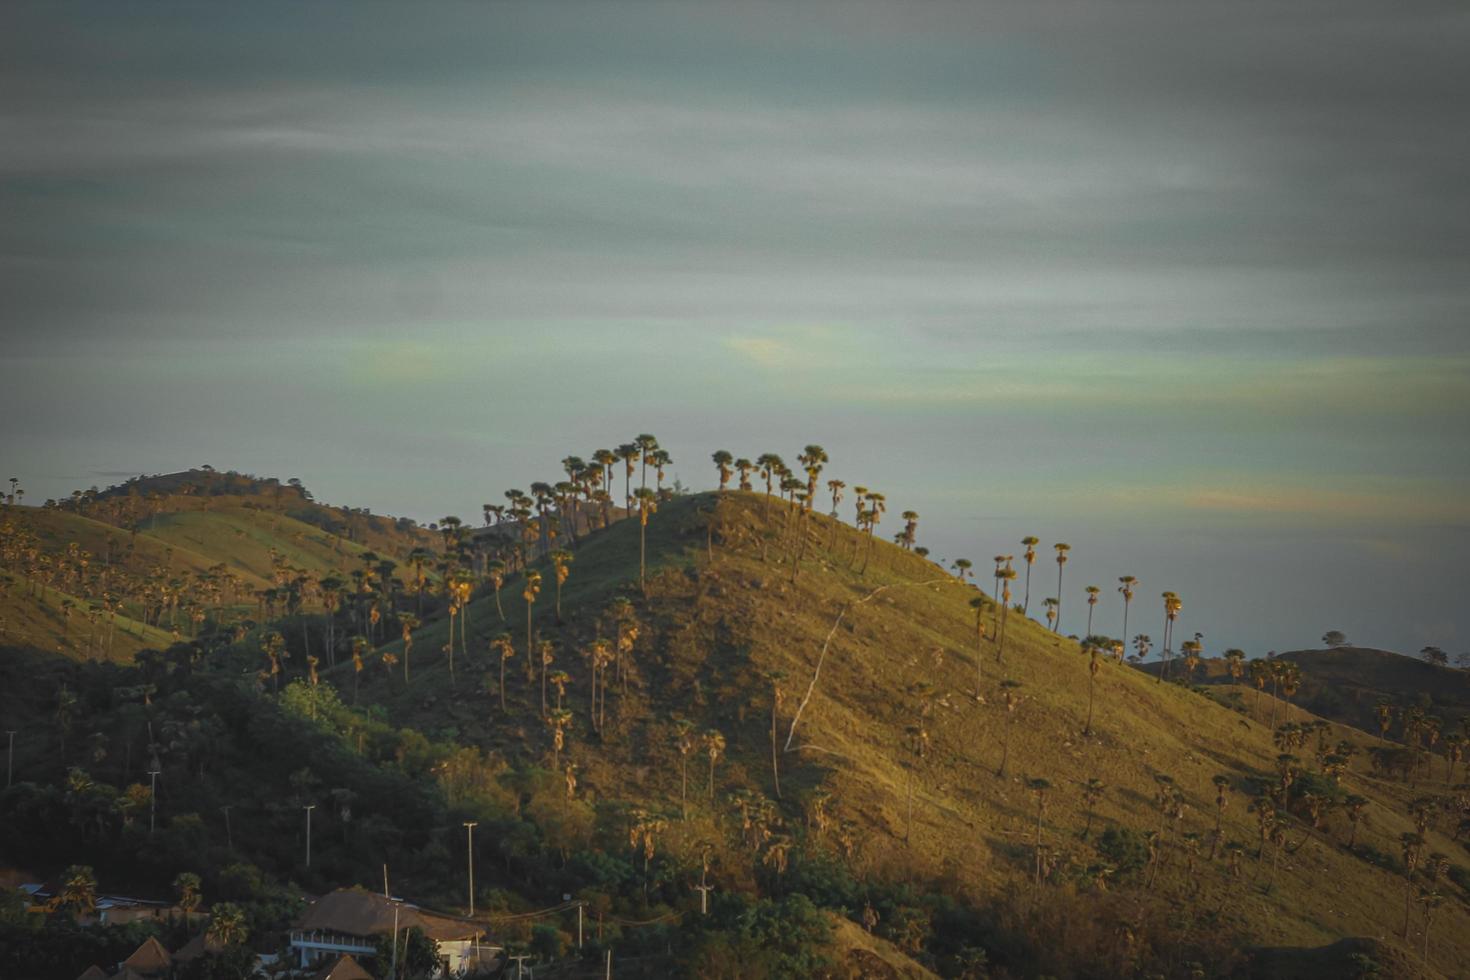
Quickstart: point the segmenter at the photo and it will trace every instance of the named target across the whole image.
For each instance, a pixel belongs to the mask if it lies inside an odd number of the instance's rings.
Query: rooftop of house
[[[363,937],[393,932],[395,922],[395,908],[399,930],[417,925],[429,938],[439,941],[470,939],[487,932],[483,925],[472,920],[436,913],[359,888],[337,890],[315,900],[297,922],[296,928],[303,931],[331,932]]]

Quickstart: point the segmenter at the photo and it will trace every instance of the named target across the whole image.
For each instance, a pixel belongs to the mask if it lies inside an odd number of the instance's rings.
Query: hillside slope
[[[875,541],[867,573],[859,573],[868,544],[851,528],[817,515],[800,524],[786,505],[732,492],[719,498],[711,561],[707,558],[704,516],[717,500],[706,494],[665,504],[649,524],[647,545],[656,567],[644,599],[636,590],[638,524],[630,520],[594,536],[577,553],[563,597],[566,625],[552,626],[550,577],[535,608],[540,639],[554,638],[556,664],[573,674],[566,697],[575,714],[567,739],[584,792],[649,805],[681,795],[675,717],[721,732],[727,742],[714,775],[714,801],[695,804],[703,820],[725,819],[731,792],[752,791],[774,798],[771,731],[772,677],[783,691],[776,722],[784,823],[840,826],[851,859],[864,875],[949,881],[958,892],[978,897],[1025,888],[1035,873],[1038,796],[1044,796],[1041,838],[1060,869],[1046,876],[1082,893],[1108,925],[1058,938],[1057,957],[1094,955],[1121,919],[1182,914],[1202,931],[1232,932],[1265,946],[1322,947],[1346,936],[1388,936],[1401,927],[1402,907],[1341,897],[1406,894],[1404,878],[1393,873],[1400,835],[1414,829],[1407,814],[1412,788],[1373,778],[1359,760],[1336,791],[1368,798],[1371,824],[1358,830],[1358,854],[1342,846],[1350,828],[1340,812],[1325,817],[1318,830],[1293,817],[1282,843],[1232,878],[1220,855],[1205,861],[1216,812],[1215,775],[1227,777],[1224,837],[1254,851],[1260,830],[1247,805],[1256,788],[1275,782],[1278,752],[1267,729],[1198,694],[1107,662],[1096,677],[1093,734],[1085,735],[1091,674],[1076,644],[1012,613],[1000,662],[993,611],[976,661],[975,589],[914,554]],[[514,584],[503,594],[504,624],[488,597],[469,606],[468,652],[451,683],[443,651],[448,623],[433,622],[415,636],[413,681],[375,670],[364,683],[362,700],[385,705],[393,719],[514,756],[550,754],[536,683],[525,681],[525,608]],[[606,604],[619,594],[632,598],[641,630],[628,670],[627,691],[614,681],[604,733],[591,730],[585,649],[599,632],[611,636]],[[1100,831],[1112,827],[1163,831],[1162,870],[1148,890],[1105,885],[1114,859],[1095,850]],[[1457,898],[1435,913],[1430,960],[1444,965],[1470,959],[1470,921],[1458,885],[1442,883]],[[489,638],[503,628],[515,638],[508,716],[499,710]],[[1157,806],[1161,776],[1183,793],[1184,815],[1165,818]],[[1091,778],[1106,784],[1090,827],[1081,787]],[[1464,860],[1460,846],[1431,828],[1428,846]],[[1362,733],[1341,727],[1330,738],[1364,741]],[[804,549],[801,571],[792,582],[791,552]],[[1411,916],[1410,941],[1417,943],[1419,917]],[[1006,690],[1020,703],[1007,711]]]

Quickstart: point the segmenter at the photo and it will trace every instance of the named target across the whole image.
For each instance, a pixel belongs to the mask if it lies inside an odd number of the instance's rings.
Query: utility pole
[[[315,803],[303,806],[306,816],[306,850],[305,865],[308,870],[310,866],[311,850],[311,813],[316,807]]]
[[[701,915],[707,915],[707,903],[708,893],[714,889],[715,885],[707,884],[703,882],[692,887],[701,893]]]
[[[156,818],[156,782],[157,778],[161,773],[160,769],[154,768],[149,771],[150,781],[150,836],[154,833]]]
[[[399,904],[394,901],[394,921],[392,947],[392,960],[389,974],[390,978],[396,976],[397,970],[398,938]],[[386,864],[385,867],[385,898],[386,896]]]
[[[388,867],[385,862],[383,865],[383,874],[384,888],[383,892],[385,900],[386,899],[390,898],[389,889]]]
[[[524,961],[529,958],[529,954],[519,954],[506,957],[509,959],[516,962],[517,967],[516,980],[522,980],[524,969]]]
[[[230,819],[230,812],[234,805],[225,805],[220,808],[224,815],[227,833],[227,847],[233,851],[231,824]]]
[[[17,731],[7,731],[8,739],[7,768],[7,789],[12,786],[13,766],[13,755],[14,741]]]
[[[474,821],[465,821],[463,825],[467,830],[468,879],[469,893],[469,917],[474,918],[474,904],[475,896],[474,889],[473,856],[473,831],[478,823]]]
[[[611,980],[612,972],[611,974],[612,951],[610,947],[606,951],[606,969],[605,976],[606,980]]]
[[[577,941],[578,949],[583,948],[583,914],[584,902],[579,902],[577,908],[578,917],[577,928]]]

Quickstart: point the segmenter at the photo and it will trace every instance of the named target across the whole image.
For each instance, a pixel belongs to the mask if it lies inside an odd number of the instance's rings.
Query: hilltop
[[[1453,803],[1424,827],[1424,851],[1454,855],[1433,882],[1402,874],[1400,836],[1417,831],[1410,807],[1422,792],[1369,771],[1363,732],[1330,724],[1313,736],[1318,744],[1356,750],[1334,778],[1305,742],[1285,770],[1271,731],[1253,716],[1179,685],[1160,683],[992,602],[977,588],[914,551],[774,496],[732,491],[650,497],[646,529],[637,518],[584,527],[576,547],[556,552],[528,520],[507,527],[501,585],[447,565],[443,585],[466,584],[465,599],[433,595],[415,627],[413,590],[397,595],[360,659],[307,666],[307,650],[321,651],[325,612],[297,609],[289,625],[257,623],[240,640],[204,631],[135,678],[157,686],[153,721],[216,715],[207,746],[186,741],[167,758],[170,815],[200,814],[197,828],[127,858],[96,837],[87,857],[113,874],[164,875],[166,859],[214,869],[246,858],[269,876],[317,887],[374,882],[385,859],[410,892],[443,904],[462,903],[462,820],[480,820],[485,907],[508,914],[576,893],[612,918],[683,923],[669,940],[688,964],[715,962],[719,943],[760,942],[741,909],[760,907],[822,935],[796,898],[867,925],[902,954],[943,975],[1106,976],[1138,973],[1250,976],[1252,961],[1305,964],[1267,975],[1342,975],[1343,937],[1393,937],[1403,925],[1403,902],[1343,901],[1343,896],[1404,896],[1411,910],[1406,952],[1362,943],[1350,949],[1396,975],[1411,975],[1429,922],[1430,976],[1470,958],[1463,847],[1450,837]],[[78,665],[63,670],[103,739],[136,739],[138,712],[109,692],[120,680]],[[53,862],[69,861],[66,841],[30,817],[4,829]],[[7,680],[43,706],[58,674],[14,667],[29,654],[6,659]],[[299,806],[320,800],[316,863],[300,868]],[[189,533],[158,543],[220,561],[222,536]],[[22,772],[60,771],[56,744],[28,745]],[[113,752],[91,769],[120,789],[137,776]],[[690,887],[704,876],[716,887],[708,924]],[[1423,919],[1415,898],[1422,883],[1449,899]],[[626,927],[619,948],[657,948],[652,932]],[[234,847],[225,846],[215,812],[236,807]],[[1287,808],[1254,808],[1282,783],[1289,771]],[[541,575],[527,639],[527,573]],[[278,511],[260,521],[290,529]],[[231,507],[205,513],[245,520]],[[1349,822],[1348,796],[1364,800]]]

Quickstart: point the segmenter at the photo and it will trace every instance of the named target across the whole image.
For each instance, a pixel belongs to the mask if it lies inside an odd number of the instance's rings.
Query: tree
[[[1228,671],[1233,680],[1238,683],[1244,677],[1246,655],[1244,651],[1237,648],[1226,649],[1223,656],[1226,662]]]
[[[1354,850],[1356,834],[1364,811],[1369,802],[1367,798],[1354,794],[1349,794],[1345,799],[1343,804],[1346,811],[1346,815],[1350,823],[1350,835],[1347,844],[1347,848],[1350,852]]]
[[[401,614],[400,619],[403,644],[403,660],[405,685],[409,684],[410,672],[410,653],[413,643],[413,631],[419,627],[420,623],[419,618],[412,614]]]
[[[1100,779],[1094,777],[1088,779],[1082,786],[1082,793],[1087,815],[1085,826],[1081,836],[1085,840],[1089,837],[1091,825],[1094,819],[1096,806],[1101,800],[1106,787]]]
[[[782,799],[778,762],[778,748],[777,737],[778,711],[784,699],[784,693],[781,684],[785,677],[785,673],[776,669],[768,674],[768,679],[772,686],[772,701],[770,734],[771,758],[775,796],[777,800]]]
[[[1036,555],[1035,547],[1039,542],[1039,538],[1033,535],[1028,535],[1021,540],[1025,548],[1023,555],[1026,565],[1025,586],[1022,611],[1024,616],[1029,614],[1029,590],[1031,571]]]
[[[683,819],[687,819],[687,766],[688,758],[695,747],[692,722],[684,719],[677,719],[674,726],[675,746],[680,754],[681,776],[681,815]]]
[[[1217,774],[1211,779],[1216,791],[1215,805],[1216,809],[1216,817],[1211,839],[1211,845],[1208,860],[1213,861],[1216,851],[1222,840],[1222,827],[1223,815],[1229,804],[1231,783],[1227,775]]]
[[[983,661],[981,655],[981,648],[985,632],[984,627],[984,611],[991,601],[983,594],[970,599],[970,607],[975,610],[976,638],[976,655],[977,677],[975,695],[977,700],[982,696],[983,672]]]
[[[192,913],[198,910],[202,900],[200,891],[201,885],[201,879],[197,874],[190,872],[183,872],[174,877],[173,886],[178,894],[178,906],[186,913]]]
[[[1267,682],[1271,677],[1271,662],[1257,658],[1249,662],[1247,672],[1257,690],[1253,712],[1259,718],[1259,698]]]
[[[640,590],[646,594],[646,529],[650,515],[657,510],[657,496],[646,488],[640,488],[635,494],[638,504],[640,527],[640,551],[639,582]]]
[[[1035,887],[1039,888],[1042,878],[1042,840],[1043,818],[1048,794],[1051,788],[1050,782],[1042,778],[1032,778],[1027,780],[1027,788],[1036,799],[1037,811],[1037,816],[1034,845],[1035,863]]]
[[[714,777],[715,765],[725,748],[725,740],[723,735],[714,728],[706,731],[703,737],[703,741],[709,762],[709,778],[708,791],[710,800],[714,800]]]
[[[1402,929],[1402,935],[1405,940],[1408,936],[1409,916],[1411,904],[1413,875],[1423,859],[1426,842],[1422,834],[1405,832],[1400,838],[1402,861],[1404,867],[1405,885],[1404,914]]]
[[[740,457],[735,460],[734,467],[739,476],[738,489],[742,491],[751,491],[752,487],[750,479],[750,474],[757,467],[748,458]]]
[[[1119,576],[1120,586],[1118,590],[1123,595],[1124,605],[1124,618],[1122,636],[1126,637],[1129,633],[1127,628],[1129,609],[1134,592],[1138,585],[1138,579],[1132,575]]]
[[[953,563],[957,577],[960,582],[964,582],[972,567],[972,563],[969,559],[963,558],[957,558]]]
[[[1322,636],[1322,641],[1325,646],[1332,648],[1338,648],[1348,646],[1349,642],[1344,633],[1338,630],[1329,630]]]
[[[223,947],[237,946],[245,943],[248,937],[247,921],[244,910],[238,905],[228,902],[216,902],[210,910],[210,923],[206,933],[207,939]]]
[[[755,464],[766,486],[766,497],[762,512],[763,516],[768,514],[773,484],[776,474],[786,469],[784,462],[778,454],[770,453],[764,453],[757,457]]]
[[[625,505],[627,510],[631,512],[633,503],[631,487],[631,477],[637,469],[641,456],[641,449],[637,443],[626,443],[618,446],[614,453],[618,459],[625,463]]]
[[[1055,604],[1056,617],[1053,626],[1054,632],[1060,632],[1060,616],[1063,572],[1065,564],[1069,560],[1070,544],[1064,543],[1057,543],[1053,546],[1057,553],[1056,560],[1058,567],[1058,586]]]
[[[915,510],[905,510],[901,516],[905,523],[904,529],[901,533],[901,543],[904,550],[913,550],[916,539],[916,532],[919,515]],[[970,569],[970,563],[966,560],[965,570]]]
[[[1435,646],[1426,646],[1420,650],[1421,657],[1428,663],[1440,666],[1448,666],[1449,659],[1447,654],[1441,649]]]
[[[1018,576],[1014,569],[1007,567],[999,571],[999,577],[1003,583],[1003,590],[1001,595],[999,612],[1000,620],[996,659],[998,663],[1002,661],[1008,618],[1012,596],[1010,583]]]
[[[829,460],[828,453],[819,445],[811,444],[804,447],[803,452],[798,456],[798,460],[802,465],[807,475],[807,488],[806,506],[808,510],[815,502],[819,478],[824,466]]]
[[[1087,595],[1088,615],[1087,626],[1084,635],[1091,635],[1094,609],[1099,600],[1101,590],[1099,586],[1089,585],[1084,588]]]
[[[569,576],[570,568],[574,558],[571,552],[561,549],[556,549],[551,552],[549,557],[555,574],[555,618],[558,625],[562,624],[561,603],[562,586]]]
[[[718,450],[713,453],[711,458],[717,468],[719,492],[724,493],[727,489],[732,473],[731,467],[734,460],[732,454],[725,450]]]
[[[1023,700],[1023,696],[1018,693],[1022,683],[1011,679],[1004,679],[1000,685],[1000,692],[1002,704],[1006,711],[1003,735],[1003,752],[1001,761],[997,771],[997,777],[1004,778],[1007,766],[1013,718],[1017,709]]]
[[[515,650],[510,632],[501,632],[491,639],[490,644],[491,650],[499,652],[499,691],[500,705],[504,713],[506,709],[506,688],[505,684],[506,662],[515,656]]]
[[[1087,720],[1083,732],[1084,736],[1091,735],[1091,724],[1093,716],[1094,696],[1096,678],[1101,666],[1101,656],[1103,649],[1089,637],[1085,644],[1084,651],[1089,657],[1089,691]]]
[[[528,569],[525,574],[522,597],[526,605],[526,647],[527,653],[526,670],[528,682],[533,678],[534,666],[534,621],[533,616],[534,606],[541,588],[542,578],[541,573],[533,569]]]
[[[89,865],[72,865],[63,872],[60,879],[61,886],[58,892],[51,900],[51,907],[67,911],[76,917],[88,916],[95,910],[97,894],[97,883],[94,871]]]
[[[1054,597],[1046,597],[1043,601],[1045,609],[1045,617],[1049,626],[1055,631],[1055,625],[1058,619],[1059,600]]]
[[[492,585],[497,612],[502,623],[506,621],[501,601],[500,593],[503,586],[507,570],[506,561],[499,559],[495,559],[486,564],[486,576]]]

